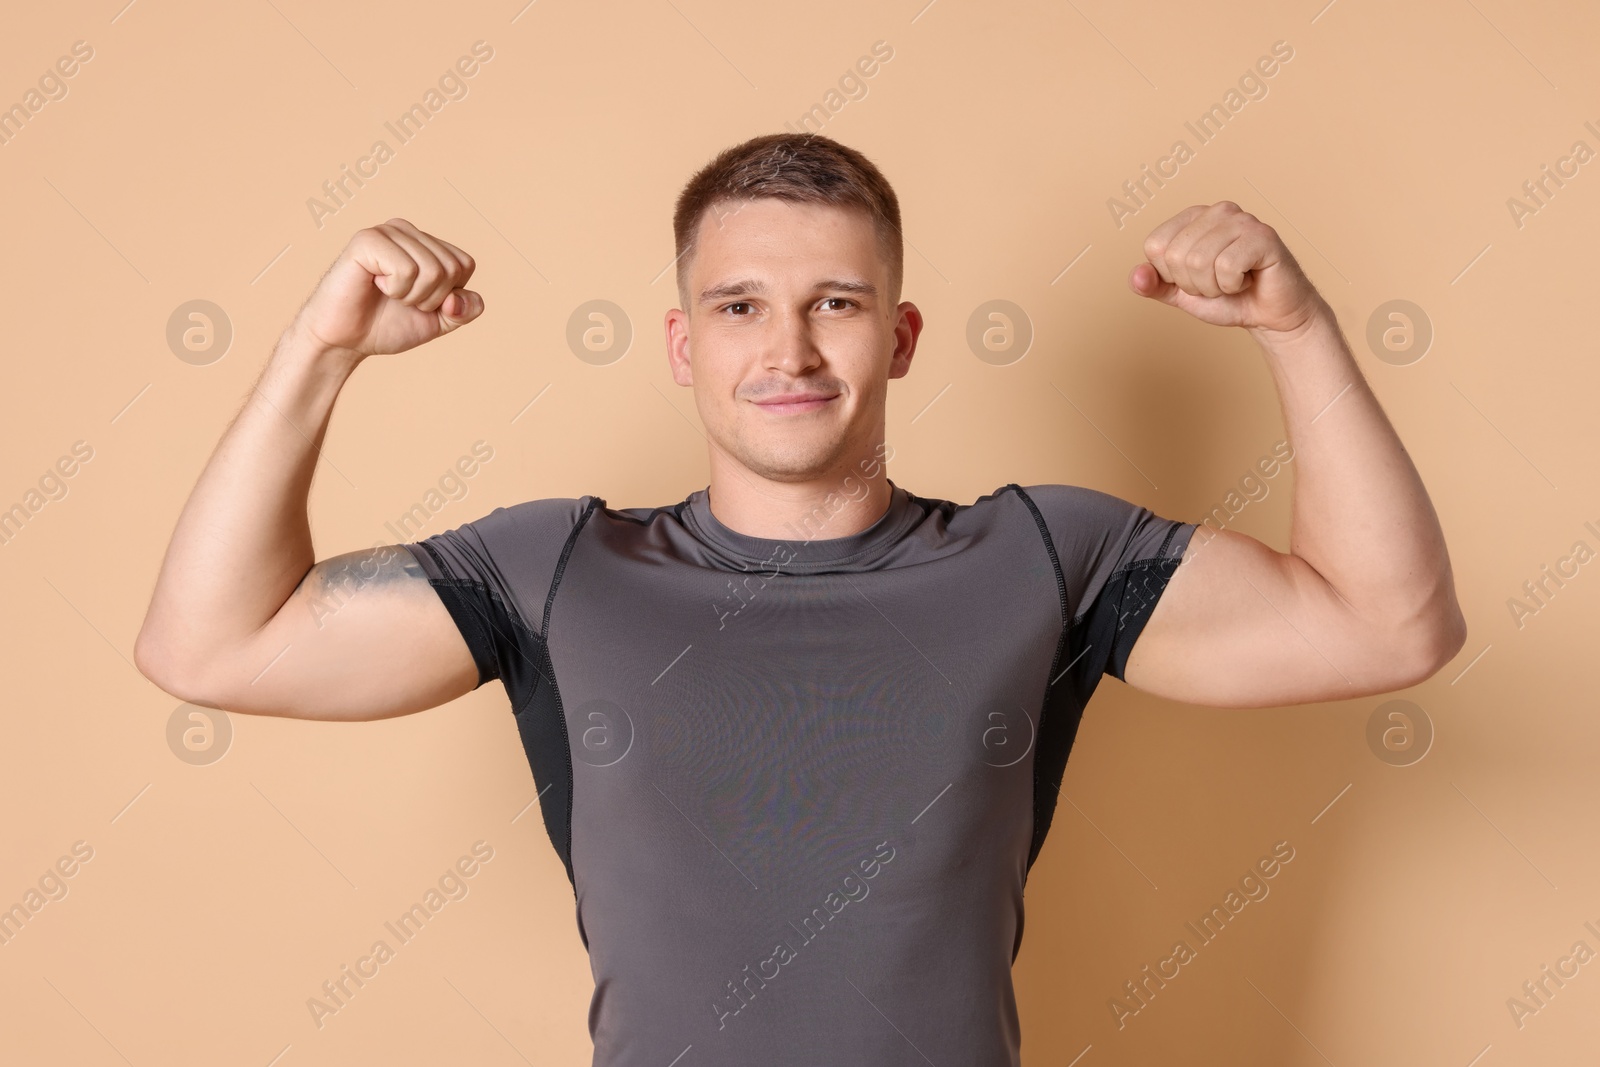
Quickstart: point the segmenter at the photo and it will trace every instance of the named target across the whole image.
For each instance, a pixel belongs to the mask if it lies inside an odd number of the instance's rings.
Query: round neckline
[[[745,566],[765,565],[789,573],[803,573],[863,560],[887,547],[902,536],[918,518],[920,510],[913,503],[911,494],[886,477],[891,489],[889,506],[873,524],[853,534],[831,538],[813,536],[808,539],[804,530],[792,524],[795,536],[788,538],[757,537],[731,529],[715,516],[709,506],[709,485],[690,494],[683,509],[685,523],[698,538]]]

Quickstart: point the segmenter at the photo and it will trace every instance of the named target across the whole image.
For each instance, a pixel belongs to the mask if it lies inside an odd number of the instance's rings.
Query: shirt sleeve
[[[1141,505],[1086,487],[1052,484],[1026,487],[1024,493],[1034,501],[1044,522],[1060,568],[1068,630],[1058,671],[1072,667],[1089,691],[1104,673],[1123,681],[1126,664],[1135,643],[1182,558],[1198,524],[1164,517]]]
[[[478,686],[501,678],[515,705],[518,695],[541,669],[546,609],[559,568],[565,558],[570,540],[593,497],[547,498],[496,509],[480,518],[401,546],[414,557],[455,622],[478,667]]]

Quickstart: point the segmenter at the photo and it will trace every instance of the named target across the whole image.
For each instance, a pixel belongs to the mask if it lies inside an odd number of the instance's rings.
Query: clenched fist
[[[424,232],[402,218],[392,218],[381,224],[358,231],[327,271],[298,314],[294,326],[313,341],[359,357],[402,352],[439,337],[480,316],[485,305],[480,294],[464,288],[476,267],[472,257],[452,244]]]
[[[1131,288],[1140,295],[1165,302],[1211,324],[1292,334],[1329,309],[1274,229],[1228,200],[1208,206],[1191,206],[1157,227],[1145,240],[1143,250],[1149,262],[1136,265],[1127,277]]]

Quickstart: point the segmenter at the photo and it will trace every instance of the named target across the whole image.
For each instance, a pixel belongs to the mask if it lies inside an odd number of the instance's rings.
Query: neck
[[[781,481],[765,478],[726,458],[713,455],[708,502],[715,518],[730,529],[750,536],[782,540],[820,540],[848,536],[863,531],[882,518],[889,508],[892,493],[885,463],[877,457],[881,450],[874,449],[867,457],[845,463],[826,474],[799,481]]]

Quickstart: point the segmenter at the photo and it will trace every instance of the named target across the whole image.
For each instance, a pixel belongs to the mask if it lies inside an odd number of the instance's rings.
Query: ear
[[[907,301],[898,306],[895,333],[895,346],[891,359],[888,377],[892,379],[903,377],[908,373],[924,323],[921,313],[914,303]]]
[[[681,309],[671,309],[665,313],[663,324],[666,336],[666,353],[672,375],[675,383],[681,386],[693,386],[688,317]]]

